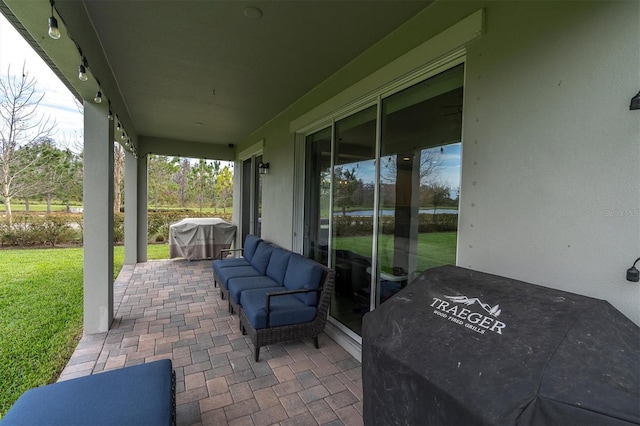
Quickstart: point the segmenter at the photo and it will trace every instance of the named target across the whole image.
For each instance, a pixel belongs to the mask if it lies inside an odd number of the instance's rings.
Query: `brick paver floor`
[[[228,314],[227,302],[221,300],[218,289],[213,287],[211,261],[161,260],[124,267],[114,285],[115,320],[110,332],[82,337],[59,381],[166,358],[172,360],[177,380],[176,396],[178,425],[317,425],[362,425],[362,380],[360,363],[327,336],[320,335],[320,349],[315,349],[311,341],[294,342],[262,348],[259,363],[254,362],[252,341],[239,331],[238,316]]]

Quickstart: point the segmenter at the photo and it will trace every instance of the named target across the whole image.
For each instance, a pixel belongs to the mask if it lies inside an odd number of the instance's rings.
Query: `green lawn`
[[[58,249],[0,250],[0,418],[21,394],[28,389],[55,381],[72,353],[82,332],[83,282],[83,248]],[[168,246],[164,244],[148,246],[148,259],[168,259]],[[114,250],[114,277],[120,271],[124,257],[124,246],[116,246]]]
[[[437,232],[433,233],[423,233],[419,234],[417,250],[418,258],[418,270],[422,271],[426,269],[447,264],[455,264],[456,256],[457,232]],[[367,257],[371,258],[372,236],[359,236],[355,237],[339,237],[335,239],[335,245],[336,249],[344,249],[352,251]],[[381,235],[378,240],[378,259],[383,270],[387,272],[391,272],[393,249],[393,235]]]

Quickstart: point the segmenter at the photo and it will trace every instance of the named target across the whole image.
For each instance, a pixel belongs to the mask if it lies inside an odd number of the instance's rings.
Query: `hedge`
[[[12,215],[12,223],[8,224],[5,220],[0,220],[0,246],[9,246],[26,247],[46,245],[54,246],[75,244],[80,245],[82,241],[83,221],[82,214],[58,213],[34,213],[21,213]],[[170,225],[187,217],[211,217],[211,214],[203,214],[186,210],[168,210],[148,213],[148,237],[150,241],[167,241],[168,239]],[[124,243],[124,213],[115,213],[114,218],[114,228],[113,233],[114,243]],[[231,213],[215,213],[216,216],[231,222]]]
[[[333,222],[338,236],[354,236],[371,235],[373,228],[373,216],[335,216]],[[458,214],[418,214],[418,233],[444,232],[456,231],[458,223]],[[393,234],[395,231],[395,218],[392,216],[382,216],[381,225],[383,234]]]

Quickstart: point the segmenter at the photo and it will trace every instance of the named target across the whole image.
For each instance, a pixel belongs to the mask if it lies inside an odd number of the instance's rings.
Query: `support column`
[[[125,150],[125,183],[124,188],[125,194],[124,198],[125,202],[125,214],[124,225],[125,239],[124,237],[125,252],[124,263],[127,265],[135,265],[138,261],[138,167],[138,161],[131,152]]]
[[[84,334],[94,334],[108,331],[113,319],[113,179],[113,139],[113,127],[108,117],[107,105],[84,101],[84,187],[83,191],[84,225],[83,237],[84,265]]]
[[[138,262],[146,262],[148,254],[147,250],[148,238],[148,192],[147,188],[148,162],[148,154],[140,157],[137,161],[137,230],[138,236],[137,240],[138,250],[137,249]]]

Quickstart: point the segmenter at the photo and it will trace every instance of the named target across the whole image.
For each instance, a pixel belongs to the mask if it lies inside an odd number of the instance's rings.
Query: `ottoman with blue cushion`
[[[15,403],[0,422],[1,426],[16,425],[132,425],[175,425],[175,377],[170,359],[153,362],[64,381],[28,390]]]

